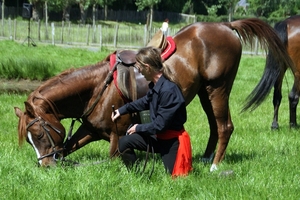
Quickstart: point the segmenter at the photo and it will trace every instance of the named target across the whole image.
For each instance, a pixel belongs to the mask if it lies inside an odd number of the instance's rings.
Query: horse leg
[[[279,127],[278,120],[278,116],[279,108],[281,103],[282,97],[282,93],[281,89],[282,87],[282,83],[283,77],[279,77],[277,81],[276,81],[274,85],[273,102],[274,111],[273,120],[271,127],[271,129],[278,129]]]
[[[116,155],[116,152],[118,148],[118,144],[119,138],[118,134],[117,134],[113,132],[110,134],[110,146],[109,151],[110,157],[112,157]]]
[[[109,137],[107,134],[107,137],[100,137],[100,134],[96,133],[92,133],[86,126],[87,125],[82,124],[77,130],[71,138],[64,143],[64,149],[63,156],[65,157],[75,151],[79,149],[89,143],[93,141],[95,141],[103,139],[107,141],[109,141]]]
[[[218,146],[210,171],[214,171],[217,170],[217,164],[223,160],[225,155],[226,149],[228,145],[231,135],[234,129],[233,122],[232,124],[228,101],[229,97],[227,93],[225,88],[218,88],[216,89],[210,86],[206,86],[207,95],[205,99],[202,92],[201,102],[206,113],[208,118],[211,129],[210,136],[205,153],[206,156],[213,151],[218,141]]]
[[[212,108],[211,103],[209,100],[206,90],[201,90],[198,94],[202,107],[205,112],[209,123],[210,133],[210,134],[206,149],[203,155],[202,161],[207,162],[208,162],[212,161],[217,144],[218,140],[218,136],[216,120],[215,119]]]
[[[297,107],[299,100],[299,96],[297,92],[297,91],[296,87],[297,88],[294,83],[293,87],[290,93],[289,94],[289,101],[290,117],[290,128],[296,128],[297,126],[296,113]]]

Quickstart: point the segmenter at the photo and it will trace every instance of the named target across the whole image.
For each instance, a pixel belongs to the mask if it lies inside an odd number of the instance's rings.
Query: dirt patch
[[[24,92],[28,93],[33,91],[39,86],[42,84],[42,81],[21,80],[12,80],[0,79],[0,92],[17,92],[24,93]]]

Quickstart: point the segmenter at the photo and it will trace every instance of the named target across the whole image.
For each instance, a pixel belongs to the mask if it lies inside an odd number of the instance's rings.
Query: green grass
[[[152,162],[151,160],[144,175],[128,172],[119,159],[96,165],[92,162],[108,159],[108,143],[103,141],[94,142],[71,154],[68,158],[86,165],[80,167],[58,166],[50,169],[36,168],[36,156],[31,146],[27,143],[18,148],[17,127],[17,118],[14,114],[13,107],[17,106],[23,109],[23,102],[27,99],[27,94],[10,94],[6,93],[0,94],[0,111],[2,115],[0,119],[0,179],[1,183],[0,192],[0,199],[169,199],[252,199],[298,199],[300,190],[300,173],[298,169],[300,144],[300,135],[298,130],[289,130],[288,117],[288,109],[287,94],[292,85],[292,78],[288,72],[283,89],[283,97],[279,121],[281,128],[277,131],[270,130],[273,112],[272,95],[269,95],[265,102],[254,111],[241,113],[243,102],[259,80],[263,71],[265,59],[261,57],[243,56],[241,62],[238,74],[235,81],[230,99],[231,113],[235,129],[230,141],[225,159],[219,166],[219,170],[213,173],[209,172],[210,164],[204,164],[199,160],[205,149],[209,134],[209,127],[204,113],[196,97],[188,106],[188,119],[185,126],[191,137],[193,154],[193,171],[188,177],[173,179],[165,173],[161,162],[158,158],[155,163],[155,170],[151,180],[147,179]],[[227,177],[220,176],[221,171],[233,170],[235,175]],[[64,119],[64,124],[67,130],[70,122]],[[67,56],[64,60],[71,60]]]
[[[90,51],[86,49],[78,48],[63,48],[55,46],[49,45],[40,45],[37,47],[28,47],[25,43],[25,45],[11,41],[0,41],[0,50],[1,54],[0,61],[0,78],[13,79],[45,80],[57,74],[66,69],[73,67],[78,67],[86,65],[95,63],[101,60],[110,53],[106,50],[100,51]]]

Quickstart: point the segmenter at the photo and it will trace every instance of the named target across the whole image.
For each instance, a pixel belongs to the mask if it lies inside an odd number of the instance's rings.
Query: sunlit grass
[[[45,80],[59,73],[64,70],[74,67],[79,67],[90,64],[93,64],[102,60],[110,53],[106,50],[100,51],[90,51],[86,49],[74,48],[64,48],[48,45],[40,45],[37,47],[31,47],[11,41],[0,41],[0,50],[1,54],[0,61],[0,78],[15,79]]]
[[[219,166],[219,170],[213,173],[209,172],[210,164],[204,164],[199,160],[205,149],[209,134],[208,122],[197,97],[188,105],[188,120],[185,125],[186,130],[190,133],[192,143],[193,159],[193,171],[188,177],[173,179],[165,173],[160,158],[156,158],[154,174],[149,181],[147,177],[151,170],[152,160],[149,161],[146,173],[142,175],[134,172],[128,172],[119,159],[95,165],[93,163],[97,161],[102,161],[108,159],[108,143],[104,141],[94,142],[71,154],[68,159],[80,162],[83,165],[78,167],[60,166],[48,169],[43,169],[36,166],[36,156],[31,146],[25,143],[22,147],[18,147],[17,130],[17,119],[12,108],[17,106],[23,109],[23,102],[28,98],[26,94],[19,95],[6,93],[0,94],[0,111],[2,115],[0,119],[0,177],[2,184],[0,188],[1,198],[10,199],[155,199],[232,199],[236,200],[245,199],[298,199],[300,188],[300,173],[298,169],[298,153],[300,149],[300,135],[298,131],[289,129],[288,118],[288,108],[287,95],[292,85],[292,77],[287,74],[283,90],[283,98],[280,113],[280,130],[274,132],[270,128],[273,114],[272,93],[267,97],[265,102],[254,111],[241,113],[243,102],[258,82],[263,71],[265,57],[259,57],[243,56],[230,98],[231,115],[235,128],[228,146],[225,159]],[[234,175],[226,177],[220,175],[221,171],[233,170]],[[70,124],[70,120],[64,120],[63,123],[67,131]],[[70,58],[64,58],[71,63]]]

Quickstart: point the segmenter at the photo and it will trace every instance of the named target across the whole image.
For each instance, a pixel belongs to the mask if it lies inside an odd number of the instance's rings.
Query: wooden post
[[[52,33],[52,45],[55,45],[55,27],[53,22],[51,23]]]
[[[116,24],[115,30],[114,41],[114,48],[118,47],[117,46],[117,40],[118,34],[119,24]]]
[[[16,31],[17,27],[17,21],[18,20],[14,19],[14,31],[13,40],[16,40],[16,35],[17,29]]]
[[[92,43],[96,43],[96,34],[97,30],[96,25],[93,25],[93,32],[92,39]]]
[[[75,33],[71,34],[71,30],[72,26],[71,28],[71,23],[69,20],[68,25],[68,34],[67,34],[69,37],[69,43],[72,44],[72,35],[75,35],[73,34]],[[73,37],[74,39],[74,36]]]
[[[144,28],[144,46],[148,45],[147,44],[147,25],[145,25]]]
[[[65,43],[64,42],[64,21],[62,21],[61,34],[61,44]]]
[[[10,17],[8,18],[9,24],[8,22],[9,30],[9,39],[12,40],[12,29],[11,18]]]
[[[38,41],[41,41],[41,33],[40,35],[41,27],[41,21],[39,18],[38,23]]]
[[[90,30],[91,26],[89,25],[88,24],[87,35],[86,43],[89,47],[89,40]]]
[[[102,25],[98,25],[99,33],[99,38],[100,52],[102,49],[102,44],[103,46],[102,39]]]

